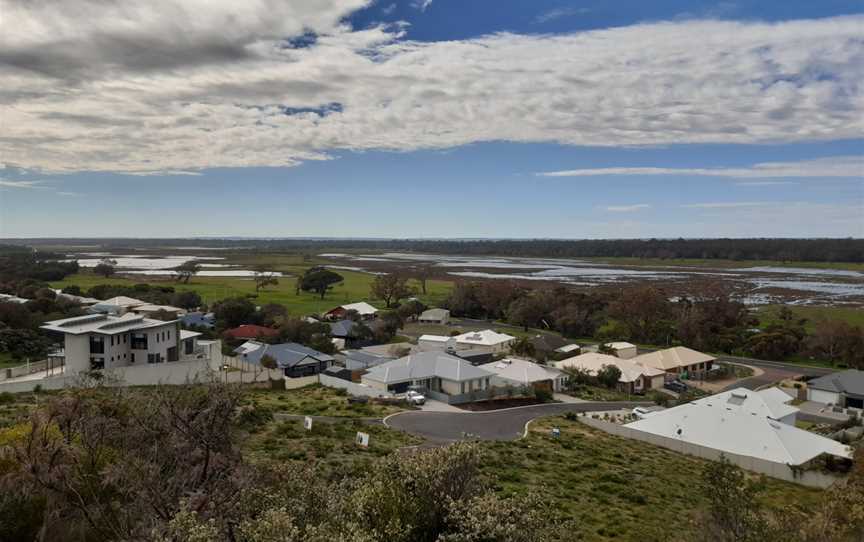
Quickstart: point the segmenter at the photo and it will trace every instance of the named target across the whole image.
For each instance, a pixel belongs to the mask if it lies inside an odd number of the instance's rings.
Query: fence
[[[322,373],[318,375],[319,382],[323,385],[330,387],[344,389],[352,395],[359,396],[363,396],[377,398],[391,398],[395,395],[386,391],[359,384],[327,375]]]
[[[14,367],[8,368],[0,372],[0,382],[6,380],[37,373],[44,372],[46,377],[52,375],[52,373],[62,373],[63,363],[61,359],[52,358],[52,359],[37,361]]]
[[[773,462],[749,456],[740,455],[641,431],[624,426],[584,416],[580,416],[579,421],[610,434],[641,441],[680,453],[715,461],[720,461],[721,455],[727,460],[743,469],[763,474],[785,481],[822,489],[826,489],[838,481],[839,477],[821,472],[795,470],[787,464]]]

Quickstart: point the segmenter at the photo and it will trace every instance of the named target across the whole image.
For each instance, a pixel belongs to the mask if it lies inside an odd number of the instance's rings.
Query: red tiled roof
[[[278,335],[280,331],[270,328],[257,325],[248,325],[248,324],[224,331],[224,335],[233,338],[248,339],[252,339],[260,337],[272,337]]]

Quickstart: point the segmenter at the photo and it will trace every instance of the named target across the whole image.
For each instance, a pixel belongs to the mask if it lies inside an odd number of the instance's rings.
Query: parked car
[[[638,419],[643,419],[653,412],[647,408],[643,407],[636,407],[632,409],[632,414]]]
[[[406,400],[411,404],[416,405],[421,405],[425,404],[425,396],[418,392],[413,390],[409,390],[405,396]]]
[[[678,380],[674,380],[666,383],[663,387],[677,393],[685,393],[688,389],[687,385],[682,382]]]

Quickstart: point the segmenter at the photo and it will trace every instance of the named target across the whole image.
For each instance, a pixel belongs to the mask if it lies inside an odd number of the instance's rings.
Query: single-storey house
[[[178,307],[167,305],[146,304],[144,305],[140,305],[132,308],[131,312],[149,317],[157,313],[162,312],[167,313],[175,318],[185,315],[187,312],[186,310]]]
[[[83,306],[88,306],[96,304],[101,302],[101,300],[94,298],[65,293],[60,289],[53,289],[58,299],[62,299],[76,303]]]
[[[616,366],[621,372],[618,383],[618,388],[620,392],[637,394],[646,392],[647,390],[662,388],[665,381],[665,373],[652,367],[640,365],[632,360],[622,359],[614,356],[592,352],[583,354],[552,363],[553,367],[561,370],[569,368],[586,370],[590,375],[595,375],[605,366]]]
[[[494,353],[507,353],[515,337],[488,329],[486,330],[469,332],[454,336],[432,335],[421,335],[418,340],[418,346],[421,350],[428,351],[436,350],[453,351],[471,349],[484,350]]]
[[[245,324],[235,328],[229,329],[224,332],[223,335],[228,338],[239,339],[246,339],[273,338],[279,336],[279,331],[275,329],[263,326],[251,324]]]
[[[416,353],[374,367],[361,377],[361,383],[377,389],[397,393],[404,393],[411,387],[423,389],[433,399],[454,403],[472,401],[471,392],[483,391],[490,387],[493,373],[474,366],[463,359],[438,351]]]
[[[837,405],[843,407],[864,408],[864,371],[852,369],[831,374],[811,380],[808,384],[807,395],[808,400],[821,403]]]
[[[216,324],[215,316],[211,313],[191,312],[184,315],[180,318],[181,324],[187,327],[193,327],[207,329],[214,329]]]
[[[282,371],[287,378],[296,378],[316,375],[322,372],[333,364],[335,358],[331,356],[296,343],[285,343],[272,345],[253,341],[248,341],[233,351],[243,360],[250,363],[260,364],[262,358],[266,355],[272,357],[276,362],[278,369]]]
[[[692,378],[703,378],[712,367],[717,358],[682,346],[678,346],[640,355],[632,359],[637,363],[659,369],[667,373]]]
[[[562,347],[566,346],[568,342],[559,336],[548,334],[537,334],[529,339],[529,341],[533,346],[536,355],[544,357]]]
[[[638,353],[637,346],[628,342],[618,341],[614,342],[606,343],[606,346],[612,349],[617,357],[621,359],[631,359],[636,357]]]
[[[567,375],[563,371],[550,367],[537,364],[530,361],[514,358],[507,358],[480,366],[479,367],[495,374],[492,380],[494,386],[512,386],[519,387],[524,386],[542,389],[552,392],[560,391],[566,387]]]
[[[449,323],[450,317],[450,310],[439,308],[433,308],[425,311],[419,315],[418,320],[419,323],[445,325]]]
[[[325,319],[332,320],[338,320],[345,319],[347,314],[351,311],[355,312],[364,320],[370,320],[377,317],[378,309],[366,302],[360,302],[343,305],[330,310],[324,315]]]
[[[395,358],[390,356],[375,354],[359,350],[347,350],[343,352],[344,358],[344,363],[346,368],[353,371],[360,370],[367,370],[378,365],[394,360]]]
[[[87,310],[94,313],[105,313],[117,315],[122,315],[128,312],[131,312],[133,308],[149,304],[144,301],[124,296],[118,296],[93,304]]]
[[[697,456],[698,447],[708,448],[730,455],[750,457],[781,466],[805,466],[816,458],[826,455],[847,459],[851,458],[851,448],[838,442],[798,428],[787,420],[793,420],[796,408],[778,401],[779,396],[770,390],[758,392],[743,388],[737,388],[665,410],[626,425],[625,427],[663,438],[657,444],[688,453],[687,448],[680,443],[692,444],[695,448],[690,452]]]
[[[555,352],[559,354],[569,354],[574,356],[581,354],[581,346],[577,344],[567,344],[559,348],[555,349]]]

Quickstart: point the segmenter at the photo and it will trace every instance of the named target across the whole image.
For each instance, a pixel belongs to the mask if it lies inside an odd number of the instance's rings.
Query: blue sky
[[[0,38],[0,117],[7,121],[0,148],[0,237],[155,236],[553,237],[557,238],[652,237],[864,236],[864,24],[860,2],[648,2],[338,1],[323,9],[273,0],[264,14],[215,1],[209,17],[195,17],[191,0],[180,7],[170,0],[139,9],[91,1],[98,20],[89,28],[88,9],[51,12],[24,4],[14,14],[22,33]],[[140,44],[121,30],[131,24],[139,29]]]

